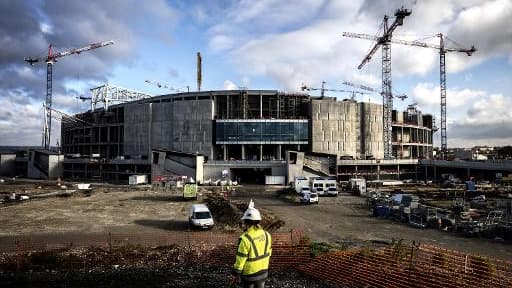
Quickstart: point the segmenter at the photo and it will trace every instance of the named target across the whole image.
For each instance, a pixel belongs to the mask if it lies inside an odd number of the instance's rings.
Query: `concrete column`
[[[261,93],[260,95],[260,119],[264,118],[263,117],[263,106],[262,108],[263,103],[262,99],[263,97]]]
[[[377,165],[377,180],[380,180],[380,165]]]
[[[228,149],[226,144],[223,144],[223,155],[224,153],[223,157],[224,161],[227,161],[227,151],[228,153],[227,149]]]
[[[398,163],[397,168],[397,174],[398,172],[397,178],[398,176],[397,180],[400,180],[400,167]]]
[[[245,151],[245,145],[243,144],[241,144],[241,156],[242,160],[246,160]]]
[[[226,114],[226,118],[229,119],[229,106],[230,96],[228,95],[225,97],[227,98],[226,103],[226,112],[227,110]]]
[[[277,159],[280,160],[282,159],[281,150],[282,149],[281,144],[278,144],[277,147]]]
[[[263,156],[263,146],[264,145],[260,144],[260,154],[259,161],[262,161],[263,159],[262,160]]]

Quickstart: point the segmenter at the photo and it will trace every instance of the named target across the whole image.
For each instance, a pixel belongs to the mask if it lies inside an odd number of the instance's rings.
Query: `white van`
[[[210,229],[213,227],[214,223],[211,213],[207,206],[204,204],[193,204],[190,210],[189,217],[189,223],[190,227],[196,227],[206,229]]]
[[[313,204],[318,204],[319,200],[318,199],[318,194],[313,192],[307,191],[306,191],[301,194],[300,201],[301,203],[310,204],[315,203]]]

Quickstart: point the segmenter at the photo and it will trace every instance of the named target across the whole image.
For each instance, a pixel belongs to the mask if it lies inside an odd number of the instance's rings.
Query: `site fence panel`
[[[375,249],[366,248],[355,250],[327,253],[313,259],[304,265],[299,266],[298,270],[303,273],[343,287],[512,287],[512,263],[484,257],[462,253],[428,245],[413,245],[391,245],[385,248]]]
[[[126,248],[157,248],[161,249],[179,247],[182,251],[186,251],[190,261],[199,261],[204,264],[229,266],[233,264],[237,248],[239,234],[232,234],[201,231],[203,232],[166,232],[144,233],[133,233],[71,234],[53,235],[49,236],[43,235],[21,236],[2,238],[0,245],[0,251],[7,253],[15,253],[19,255],[26,255],[32,252],[61,251],[85,248],[102,248],[108,256],[108,252]],[[271,269],[281,269],[291,267],[306,263],[310,260],[310,244],[301,230],[292,230],[288,232],[272,233],[272,246]]]
[[[273,243],[272,247],[271,270],[291,268],[317,279],[343,287],[492,287],[512,287],[512,263],[506,261],[453,251],[429,245],[406,245],[401,242],[379,248],[370,247],[325,253],[312,257],[311,243],[301,230],[293,230],[289,232],[272,233]],[[35,235],[28,237],[1,238],[0,249],[6,255],[10,255],[17,267],[23,267],[32,252],[57,251],[68,258],[71,268],[87,268],[96,265],[114,264],[127,265],[146,265],[150,267],[183,263],[229,267],[234,263],[239,234],[200,232],[115,233],[64,235],[62,237]]]

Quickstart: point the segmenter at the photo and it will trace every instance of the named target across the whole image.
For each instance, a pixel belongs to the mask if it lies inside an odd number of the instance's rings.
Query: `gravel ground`
[[[126,269],[114,269],[106,271],[93,270],[89,271],[64,271],[12,273],[0,273],[0,281],[2,287],[14,287],[18,288],[25,287],[64,287],[68,288],[83,287],[185,287],[193,288],[214,287],[233,287],[228,283],[229,275],[229,269],[225,268],[207,267],[179,267],[167,270]],[[318,288],[326,288],[335,287],[305,277],[292,270],[276,272],[271,273],[265,287],[293,288],[291,287]]]

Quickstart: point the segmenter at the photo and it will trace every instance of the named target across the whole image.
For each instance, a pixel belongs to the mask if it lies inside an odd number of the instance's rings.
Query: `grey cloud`
[[[506,138],[510,138],[512,134],[512,119],[511,121],[495,123],[485,124],[477,123],[479,124],[453,124],[449,129],[449,137],[471,140],[495,139]]]
[[[138,61],[136,35],[140,35],[147,26],[141,24],[158,27],[152,36],[157,38],[159,34],[172,28],[176,14],[165,0],[155,0],[148,3],[134,0],[103,1],[99,0],[85,1],[50,0],[45,1],[35,0],[20,0],[18,1],[0,1],[0,80],[0,102],[8,107],[12,114],[2,113],[4,119],[0,124],[0,145],[40,143],[42,112],[35,115],[33,111],[39,111],[46,92],[46,65],[42,63],[31,67],[23,61],[24,56],[43,57],[47,54],[48,44],[52,44],[57,52],[80,47],[101,41],[114,40],[115,44],[110,46],[83,53],[62,58],[53,67],[53,93],[55,97],[55,107],[69,113],[77,112],[84,104],[69,100],[87,92],[66,89],[66,81],[71,80],[94,85],[106,82],[113,68],[119,65],[130,66]],[[58,137],[58,125],[54,125],[52,135]],[[42,31],[41,24],[49,25],[49,33]],[[21,118],[25,127],[20,130],[18,123]],[[33,107],[29,109],[24,106]]]

